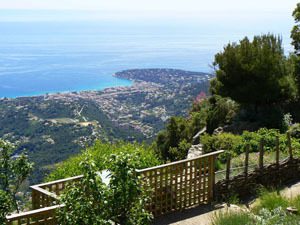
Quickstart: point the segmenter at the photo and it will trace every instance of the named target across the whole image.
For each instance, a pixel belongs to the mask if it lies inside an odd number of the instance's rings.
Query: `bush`
[[[291,136],[295,138],[300,139],[300,124],[298,123],[296,124],[295,124],[291,126],[289,131],[291,132]]]
[[[272,210],[265,208],[261,209],[256,217],[255,217],[257,222],[255,223],[258,225],[298,225],[300,220],[299,216],[287,214],[286,209],[282,207],[278,207]]]
[[[212,134],[214,130],[220,126],[223,126],[230,123],[236,114],[236,113],[238,109],[238,105],[232,100],[228,98],[223,98],[219,96],[215,96],[210,98],[211,105],[211,109],[208,111],[207,120],[207,132],[211,134]]]
[[[130,154],[138,154],[139,158],[140,164],[139,163],[140,168],[145,168],[157,165],[161,163],[154,152],[150,147],[143,144],[119,142],[114,144],[97,141],[93,146],[88,148],[84,151],[91,155],[92,159],[94,160],[96,165],[99,170],[107,169],[103,163],[104,160],[112,154],[116,154],[117,155],[123,152]],[[79,154],[79,155],[72,157],[59,165],[56,168],[47,178],[46,180],[50,181],[69,177],[79,175],[83,173],[82,169],[78,166],[80,162],[84,160],[84,154]]]
[[[122,225],[146,225],[150,223],[152,218],[152,214],[145,210],[145,204],[148,199],[148,190],[145,190],[141,179],[139,179],[135,171],[140,165],[139,155],[131,154],[120,153],[119,155],[112,155],[106,160],[101,163],[107,165],[110,173],[110,180],[108,184],[104,183],[98,173],[98,168],[89,154],[84,154],[84,159],[79,165],[85,176],[79,182],[68,187],[61,197],[60,202],[66,206],[58,210],[58,215],[60,224],[71,225],[75,224],[88,225],[108,225],[112,222]]]
[[[219,135],[212,135],[204,134],[201,138],[201,142],[203,145],[203,149],[205,153],[206,153],[219,150],[225,150],[226,154],[223,154],[218,157],[223,163],[226,159],[226,155],[228,153],[232,154],[233,156],[241,153],[243,145],[241,136],[232,134],[230,133],[223,133]]]
[[[0,224],[5,224],[6,219],[6,215],[11,211],[13,207],[12,206],[12,201],[10,197],[9,197],[7,193],[1,190],[0,191]]]
[[[234,157],[241,154],[245,152],[246,148],[246,145],[250,144],[250,152],[258,152],[259,150],[260,142],[263,138],[264,143],[264,147],[265,151],[274,151],[276,147],[276,136],[280,137],[279,138],[279,146],[281,151],[287,151],[287,138],[286,134],[280,134],[279,130],[262,128],[255,132],[244,131],[242,135],[236,135],[229,133],[224,133],[217,135],[211,135],[205,134],[201,136],[201,142],[203,145],[204,152],[206,153],[219,150],[224,150],[229,153]],[[292,137],[291,142],[292,140],[292,146],[294,150],[294,155],[299,155],[300,143],[300,139],[298,138]],[[224,154],[219,157],[222,161],[225,161],[225,154]]]
[[[18,156],[14,155],[14,146],[10,143],[6,141],[0,139],[0,191],[4,192],[9,196],[10,196],[13,208],[10,210],[15,210],[19,212],[19,205],[17,199],[17,193],[25,180],[27,179],[33,168],[33,164],[29,162],[28,157],[23,153]],[[3,194],[1,194],[2,199],[5,205],[6,200],[7,200]],[[8,208],[6,207],[4,204],[4,210]]]
[[[83,171],[84,177],[79,182],[68,187],[67,188],[60,198],[60,203],[66,206],[58,210],[58,219],[61,224],[69,225],[78,224],[96,224],[102,225],[109,224],[109,215],[106,210],[109,206],[107,200],[107,187],[102,181],[100,177],[97,173],[97,168],[94,163],[90,158],[89,154],[85,154],[84,159],[80,164],[79,162],[79,168]]]

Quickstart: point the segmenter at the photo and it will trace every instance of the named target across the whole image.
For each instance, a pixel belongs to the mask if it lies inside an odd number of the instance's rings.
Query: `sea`
[[[273,24],[270,20],[252,24],[242,24],[232,20],[229,24],[224,21],[192,23],[177,21],[170,21],[163,23],[157,21],[144,23],[137,21],[122,22],[118,21],[0,21],[0,98],[6,97],[13,98],[23,96],[32,96],[50,93],[90,90],[102,90],[109,87],[132,85],[131,81],[116,78],[112,75],[119,71],[130,69],[155,68],[171,68],[210,73],[214,72],[213,63],[214,55],[222,50],[225,45],[230,42],[237,42],[245,36],[253,37],[253,35],[271,32],[270,33],[281,35],[287,55],[291,50],[289,34],[292,25],[292,21]]]

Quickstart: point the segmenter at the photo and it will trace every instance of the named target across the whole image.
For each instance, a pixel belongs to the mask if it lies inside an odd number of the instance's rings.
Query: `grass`
[[[262,190],[259,197],[258,204],[254,207],[253,211],[257,213],[258,212],[262,209],[274,210],[274,209],[279,207],[286,208],[290,205],[289,200],[281,195],[276,191],[270,191]]]
[[[254,225],[260,225],[264,224],[271,225],[300,225],[300,214],[291,214],[286,211],[286,208],[290,206],[295,207],[300,211],[300,196],[293,198],[287,198],[279,194],[279,192],[273,190],[269,191],[265,190],[262,190],[255,206],[251,210],[250,212],[236,211],[232,212],[230,211],[217,213],[213,216],[212,221],[212,225],[236,225],[240,224],[247,225],[253,224]]]
[[[244,212],[223,212],[221,213],[216,213],[213,218],[212,220],[212,224],[215,225],[250,225],[254,224],[254,221],[248,213]]]
[[[291,199],[290,203],[291,205],[292,206],[297,208],[300,214],[300,196],[298,196],[296,197],[292,199]]]

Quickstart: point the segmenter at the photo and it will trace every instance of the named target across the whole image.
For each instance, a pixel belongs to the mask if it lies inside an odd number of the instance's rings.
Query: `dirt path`
[[[196,207],[196,208],[189,209],[182,212],[178,212],[166,215],[158,218],[154,221],[153,225],[211,225],[211,219],[215,213],[224,212],[229,211],[246,210],[246,208],[242,208],[238,206],[232,205],[229,207],[224,204],[223,205],[215,206],[214,207],[209,205]],[[300,195],[300,182],[299,182],[292,185],[288,186],[281,191],[281,194],[289,198],[293,198]]]

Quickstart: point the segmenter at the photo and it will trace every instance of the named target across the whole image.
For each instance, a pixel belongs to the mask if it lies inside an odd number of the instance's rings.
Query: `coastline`
[[[116,72],[114,74],[109,76],[116,78],[119,82],[120,80],[122,84],[117,83],[119,84],[114,85],[113,82],[109,84],[108,83],[103,85],[96,85],[99,87],[83,87],[71,90],[61,90],[63,91],[58,90],[48,91],[38,92],[30,93],[32,94],[9,96],[0,96],[0,100],[3,99],[13,99],[24,98],[37,97],[41,97],[49,95],[60,95],[72,93],[79,93],[79,94],[83,92],[96,92],[105,91],[106,89],[124,87],[130,87],[134,85],[134,81],[132,80],[123,78],[116,76]]]
[[[60,91],[59,90],[38,92],[26,95],[7,96],[0,96],[0,100],[9,99],[35,98],[48,96],[69,95],[73,93],[78,95],[96,92],[105,92],[109,91],[109,92],[129,90],[136,87],[137,83],[150,82],[146,79],[141,79],[135,78],[128,76],[124,76],[127,72],[134,71],[148,71],[152,70],[171,71],[177,71],[185,73],[190,73],[198,75],[201,74],[208,74],[208,73],[192,71],[170,68],[144,68],[142,69],[129,69],[116,72],[109,76],[111,76],[121,82],[115,85],[114,86],[113,82],[107,85],[96,85],[99,87],[82,87],[77,89]]]

